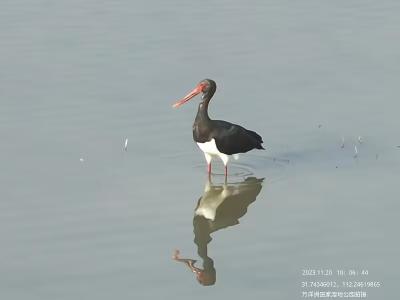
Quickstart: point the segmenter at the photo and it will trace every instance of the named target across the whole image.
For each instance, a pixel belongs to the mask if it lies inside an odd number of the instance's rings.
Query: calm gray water
[[[398,292],[400,243],[398,238],[400,149],[399,122],[400,33],[400,5],[398,1],[99,1],[17,1],[3,0],[0,5],[0,185],[0,293],[1,299],[203,299],[207,297],[226,299],[301,299],[302,270],[319,268],[369,270],[368,277],[355,277],[359,281],[381,281],[382,287],[365,289],[369,299],[395,299]],[[253,151],[231,164],[229,181],[224,185],[222,164],[215,164],[212,182],[208,182],[204,158],[192,140],[191,127],[197,107],[197,98],[175,111],[170,105],[189,91],[203,78],[213,78],[219,87],[210,106],[211,116],[241,124],[261,134],[269,151]],[[220,203],[214,222],[195,215],[195,210],[208,203]],[[175,250],[180,250],[179,258],[192,259],[180,262],[172,260]],[[208,287],[200,285],[190,267],[197,273]],[[125,138],[129,138],[128,151],[122,151]]]

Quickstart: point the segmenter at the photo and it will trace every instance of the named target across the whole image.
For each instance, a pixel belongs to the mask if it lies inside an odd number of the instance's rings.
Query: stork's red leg
[[[208,163],[208,175],[211,175],[211,163],[212,162]]]
[[[227,177],[228,173],[227,164],[225,167],[225,177]]]

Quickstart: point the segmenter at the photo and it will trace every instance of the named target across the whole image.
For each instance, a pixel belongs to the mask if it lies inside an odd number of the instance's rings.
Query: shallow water
[[[150,1],[143,3],[128,1],[56,1],[3,1],[0,13],[0,137],[1,188],[0,213],[0,291],[3,299],[103,299],[132,297],[136,299],[198,299],[203,297],[267,299],[301,299],[302,268],[369,269],[368,281],[382,281],[382,288],[367,289],[369,299],[396,298],[399,266],[398,213],[400,156],[398,79],[400,74],[399,4],[395,1],[307,1],[257,1],[250,4],[239,1],[200,2]],[[234,189],[243,202],[238,215],[227,213],[238,225],[212,227],[211,240],[201,244],[204,254],[196,243],[195,211],[199,200],[206,198],[208,181],[203,157],[192,140],[191,128],[197,105],[197,99],[174,111],[170,105],[189,91],[203,78],[215,79],[219,88],[210,106],[210,116],[240,124],[263,135],[267,151],[254,151],[231,163],[229,182],[224,182],[221,163],[216,162],[211,185],[221,201],[223,188]],[[214,274],[215,284],[207,288],[199,284],[191,270],[171,258],[177,248],[181,257],[197,260],[195,266]],[[250,198],[241,194],[245,179],[262,179],[262,185]],[[127,151],[123,150],[125,138],[129,139]]]

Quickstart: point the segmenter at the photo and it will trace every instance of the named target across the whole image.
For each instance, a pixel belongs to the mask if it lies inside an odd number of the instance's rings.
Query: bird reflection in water
[[[187,258],[181,258],[179,250],[175,250],[173,257],[174,260],[184,263],[196,276],[199,283],[205,286],[214,285],[216,281],[216,270],[214,266],[214,261],[208,255],[207,247],[212,239],[210,235],[218,230],[239,224],[239,219],[246,214],[248,206],[255,201],[262,188],[262,183],[265,178],[259,179],[252,177],[247,177],[244,181],[233,184],[226,183],[221,185],[212,184],[209,177],[205,187],[204,193],[197,203],[193,219],[194,241],[197,246],[198,254],[203,261],[202,268],[195,266],[196,260]]]

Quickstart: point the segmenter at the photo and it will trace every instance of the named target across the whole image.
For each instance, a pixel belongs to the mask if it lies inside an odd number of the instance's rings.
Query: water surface
[[[400,75],[399,5],[397,1],[253,1],[186,2],[176,1],[94,1],[2,1],[0,13],[0,160],[1,166],[0,235],[2,242],[0,257],[0,290],[3,299],[100,299],[121,298],[150,299],[198,299],[207,297],[227,299],[301,299],[302,268],[369,269],[369,279],[383,282],[383,288],[368,290],[370,299],[394,298],[398,276],[398,177],[400,168],[399,105],[398,79]],[[191,128],[198,100],[173,111],[171,104],[189,91],[204,77],[217,81],[218,89],[210,106],[210,116],[240,124],[262,134],[268,151],[254,151],[232,163],[227,185],[240,196],[243,183],[252,178],[263,179],[256,195],[235,200],[247,212],[240,217],[228,209],[228,223],[237,220],[238,224],[221,228],[211,222],[203,233],[212,241],[199,243],[195,211],[208,180],[203,156],[192,141]],[[182,257],[197,260],[196,267],[215,272],[215,284],[205,288],[190,269],[172,259],[176,248]],[[225,188],[222,165],[216,163],[212,183],[217,194]],[[127,151],[122,150],[127,137],[129,141]]]

